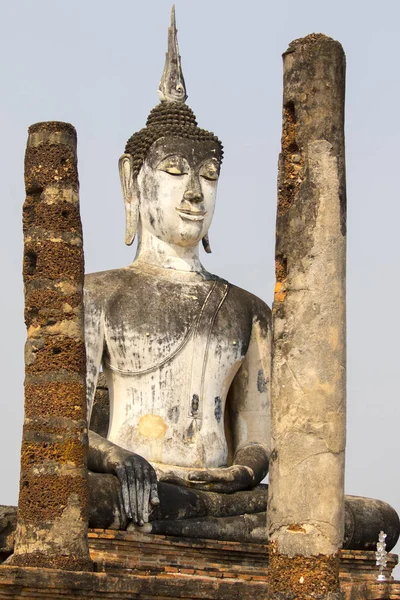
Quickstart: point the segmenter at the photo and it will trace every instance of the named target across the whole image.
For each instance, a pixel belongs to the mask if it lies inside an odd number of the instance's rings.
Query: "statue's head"
[[[129,245],[133,242],[139,222],[141,227],[167,243],[182,246],[195,246],[202,240],[206,251],[211,252],[207,234],[213,216],[218,178],[223,154],[222,144],[214,134],[199,128],[193,111],[184,103],[187,96],[181,68],[176,36],[175,17],[173,7],[166,62],[159,89],[161,103],[152,110],[147,120],[146,127],[131,136],[119,161],[120,174],[126,209],[126,235],[125,242]]]

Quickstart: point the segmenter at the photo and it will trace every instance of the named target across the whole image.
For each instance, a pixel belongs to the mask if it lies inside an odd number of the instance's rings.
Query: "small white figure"
[[[377,545],[377,550],[375,554],[376,556],[376,565],[379,566],[379,573],[377,577],[377,581],[385,581],[386,577],[383,572],[383,571],[387,564],[387,556],[388,554],[386,550],[386,545],[385,540],[387,536],[383,531],[380,531],[379,538]]]

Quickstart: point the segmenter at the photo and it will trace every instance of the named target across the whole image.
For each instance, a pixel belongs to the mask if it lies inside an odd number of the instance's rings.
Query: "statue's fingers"
[[[136,469],[136,486],[137,508],[137,522],[141,527],[144,523],[143,515],[144,497],[144,492],[143,471],[142,466],[138,465]]]
[[[150,475],[149,480],[150,478],[150,504],[154,506],[160,504],[160,500],[158,495],[158,491],[157,478],[155,471],[151,468],[149,475]]]
[[[126,528],[129,519],[125,509],[124,501],[123,500],[121,486],[120,486],[118,490],[118,504],[119,524],[118,529],[124,530]]]
[[[223,468],[217,468],[213,469],[207,470],[200,471],[202,470],[194,471],[190,472],[188,476],[189,481],[195,482],[199,482],[208,483],[217,482],[232,481],[233,476],[229,469]]]
[[[118,478],[121,486],[121,491],[125,512],[128,518],[132,518],[131,504],[130,499],[129,490],[129,486],[127,474],[124,466],[122,465],[116,468],[116,473]]]
[[[236,491],[240,489],[235,482],[231,483],[227,482],[212,482],[208,483],[200,482],[191,482],[189,487],[200,491],[204,491],[220,493],[231,493]]]
[[[189,481],[188,487],[191,488],[198,490],[205,491],[214,491],[214,488],[215,484],[213,483],[206,483],[203,481]]]
[[[146,523],[149,521],[149,509],[150,497],[151,487],[149,473],[144,472],[143,489],[143,514],[142,512],[143,518],[143,522]]]
[[[201,483],[213,481],[214,480],[213,476],[210,471],[200,470],[193,470],[195,471],[191,471],[188,475],[188,480],[192,482],[197,482]]]
[[[138,522],[137,497],[136,486],[136,480],[135,471],[132,467],[127,470],[127,475],[129,486],[129,498],[131,510],[130,518],[136,523]]]

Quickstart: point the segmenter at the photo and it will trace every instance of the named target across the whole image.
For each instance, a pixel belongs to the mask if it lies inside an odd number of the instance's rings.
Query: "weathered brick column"
[[[23,272],[25,291],[25,320],[27,328],[27,340],[25,348],[25,413],[21,457],[21,474],[15,552],[12,563],[24,566],[49,567],[72,570],[86,570],[91,568],[87,542],[87,441],[85,387],[85,357],[82,296],[84,269],[81,221],[79,211],[79,190],[76,148],[76,131],[69,123],[45,122],[30,126],[25,159],[25,176],[26,198],[23,210],[24,242]]]
[[[284,57],[283,133],[279,167],[276,254],[276,287],[273,311],[274,339],[272,419],[273,448],[270,471],[268,530],[270,542],[271,599],[339,598],[339,560],[337,554],[343,539],[344,511],[345,391],[346,339],[345,326],[345,240],[346,216],[344,128],[345,57],[340,43],[321,35],[312,35],[291,43]]]

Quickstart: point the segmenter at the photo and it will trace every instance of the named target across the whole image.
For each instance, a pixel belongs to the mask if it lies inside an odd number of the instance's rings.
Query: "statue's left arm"
[[[227,400],[228,421],[232,437],[233,461],[230,467],[195,471],[189,474],[188,479],[197,483],[196,488],[229,493],[238,490],[251,488],[259,484],[266,475],[268,471],[270,448],[270,398],[271,346],[271,311],[260,299],[254,299],[255,306],[250,343],[243,362],[231,385]]]

